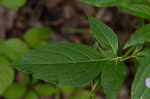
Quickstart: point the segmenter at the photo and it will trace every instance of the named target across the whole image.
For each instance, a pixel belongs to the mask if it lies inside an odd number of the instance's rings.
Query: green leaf
[[[135,16],[147,19],[150,19],[150,6],[142,4],[124,4],[119,6],[121,7],[121,8],[131,14],[135,15]]]
[[[34,88],[35,91],[38,95],[43,96],[50,96],[56,93],[56,88],[53,87],[47,84],[38,84],[40,85],[36,85]]]
[[[21,56],[26,52],[28,51],[28,48],[24,42],[18,39],[17,39],[13,38],[15,39],[10,39],[4,42],[0,45],[0,53],[6,56],[12,60],[16,60],[17,58]]]
[[[7,89],[12,83],[14,79],[14,72],[12,68],[10,67],[9,66],[9,62],[5,59],[2,57],[0,57],[0,95],[4,93],[3,92],[7,90]]]
[[[131,3],[146,3],[150,1],[148,0],[128,0],[130,4]]]
[[[122,86],[126,73],[126,68],[124,64],[120,62],[117,62],[112,61],[105,63],[105,65],[102,72],[102,80],[101,78],[102,82],[101,80],[102,88],[103,88],[105,93],[107,97],[107,99],[116,99],[116,97],[119,91]]]
[[[29,91],[25,97],[24,99],[38,99],[38,97],[35,92],[31,91]]]
[[[8,88],[6,92],[4,92],[3,97],[7,99],[22,99],[22,98],[25,94],[26,90],[26,86],[24,86],[18,83],[15,83],[13,84]]]
[[[148,93],[150,93],[150,89],[146,87],[145,82],[146,78],[149,77],[150,77],[150,71],[149,73],[150,67],[150,60],[149,62],[150,58],[150,56],[149,52],[150,54],[150,50],[149,48],[146,52],[145,50],[145,56],[140,58],[139,57],[138,64],[139,62],[137,71],[134,82],[133,83],[131,95],[132,99],[148,99],[150,98],[150,94]]]
[[[104,59],[103,58],[99,53],[98,51],[93,48],[89,47],[85,45],[80,44],[64,43],[49,43],[48,45],[32,50],[27,53],[21,58],[16,61],[13,65],[14,66],[19,69],[25,72],[33,73],[34,76],[42,80],[55,83],[59,85],[81,85],[86,83],[96,78],[96,76],[100,73],[101,69],[101,64]]]
[[[0,5],[2,5],[7,8],[14,8],[12,9],[16,8],[19,8],[23,6],[27,1],[28,0],[0,0]]]
[[[71,93],[77,89],[77,87],[66,86],[63,86],[62,88],[61,86],[61,90],[66,93]]]
[[[117,53],[118,47],[118,39],[117,37],[111,28],[104,24],[98,20],[94,18],[91,16],[89,16],[89,20],[90,26],[94,36],[99,43],[100,43],[102,47],[106,49],[110,49],[112,50],[114,55],[118,54]]]
[[[44,40],[48,39],[51,33],[51,29],[50,31],[49,27],[34,27],[30,29],[25,32],[24,37],[24,38],[29,45],[34,48],[38,47],[44,44],[45,43]]]
[[[119,5],[123,3],[125,3],[129,0],[80,0],[82,1],[89,4],[99,7],[108,7],[115,6]]]
[[[90,92],[88,91],[81,91],[81,92],[74,96],[72,96],[68,99],[88,99],[89,97]]]
[[[146,24],[148,25],[145,25],[140,28],[133,34],[129,40],[125,45],[124,48],[128,48],[128,47],[137,45],[142,44],[144,44],[146,42],[150,42],[150,24]]]

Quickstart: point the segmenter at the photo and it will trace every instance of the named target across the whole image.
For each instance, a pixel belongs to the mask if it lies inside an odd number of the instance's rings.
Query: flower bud
[[[145,84],[147,88],[150,88],[150,77],[147,77],[145,81]]]

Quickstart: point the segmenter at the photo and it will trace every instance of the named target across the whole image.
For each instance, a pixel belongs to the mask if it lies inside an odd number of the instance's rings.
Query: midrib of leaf
[[[61,62],[55,63],[57,62],[53,63],[39,63],[35,65],[42,64],[48,64],[46,65],[50,64],[48,65],[62,64],[70,64],[83,63],[98,62],[102,61],[106,61],[107,59],[104,58],[100,59],[102,58],[96,59],[92,59],[88,54],[84,53],[79,50],[76,50],[72,48],[65,46],[63,46],[64,48],[69,49],[73,51],[80,53],[78,54],[82,54],[82,55],[87,57],[87,60],[73,60],[75,59],[66,53],[62,52],[58,52],[51,49],[44,49],[45,53],[53,52],[51,53],[55,54],[54,53],[63,55],[63,56],[67,57],[70,61],[66,62]],[[43,59],[47,60],[48,59],[44,56],[39,56],[35,54],[31,54],[33,55],[31,56],[40,57]],[[54,45],[55,46],[51,46],[51,47],[56,48],[58,47]],[[26,65],[30,65],[28,64],[23,64]],[[33,64],[35,63],[31,63],[29,64]]]
[[[83,60],[85,61],[80,60],[76,61],[78,60],[73,60],[73,58],[68,55],[67,56],[65,52],[65,54],[63,53],[56,52],[49,50],[47,50],[53,52],[51,53],[56,53],[61,54],[67,57],[72,61],[68,62],[64,62],[56,63],[57,62],[53,63],[40,63],[36,64],[36,65],[40,64],[39,65],[43,64],[47,65],[45,64],[49,65],[62,64],[70,64],[83,63],[97,62],[104,61],[108,60],[104,58],[102,59],[93,59],[89,57],[89,60]],[[43,56],[38,56],[35,54],[31,56],[40,57],[43,59],[47,57]],[[30,65],[28,64],[23,64],[26,65]],[[33,64],[35,63],[31,63],[29,64]],[[88,56],[87,54],[86,56]]]

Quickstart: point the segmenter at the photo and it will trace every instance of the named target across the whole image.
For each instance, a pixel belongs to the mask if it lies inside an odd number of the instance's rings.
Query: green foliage
[[[96,77],[100,72],[101,68],[100,63],[102,62],[103,58],[98,52],[98,51],[92,48],[81,44],[61,43],[49,43],[48,45],[43,47],[32,50],[27,53],[21,58],[16,61],[13,65],[14,66],[19,69],[20,69],[25,72],[29,72],[35,74],[33,75],[37,77],[40,79],[58,84],[59,85],[80,85],[85,83],[96,78]]]
[[[27,85],[31,83],[30,79],[31,81],[30,76],[30,75],[24,73],[23,77],[24,77],[23,81],[25,85]]]
[[[114,6],[120,4],[122,0],[80,0],[82,1],[89,4],[99,7],[101,7]],[[125,1],[126,0],[124,0],[124,1]]]
[[[76,90],[78,88],[69,86],[64,86],[60,88],[62,89],[61,90],[66,93],[70,93]]]
[[[96,39],[101,45],[104,49],[108,49],[112,50],[114,55],[116,56],[117,55],[118,45],[118,39],[114,32],[113,32],[111,28],[110,28],[106,25],[102,23],[96,19],[91,16],[89,16],[89,21],[91,29],[91,32],[92,30],[94,36]]]
[[[138,62],[139,62],[138,66],[136,67],[138,67],[134,82],[132,87],[132,91],[131,95],[132,99],[148,99],[150,98],[150,94],[148,93],[150,93],[150,89],[146,87],[145,82],[146,78],[149,77],[150,77],[150,71],[149,73],[150,67],[150,60],[149,62],[150,58],[150,49],[147,49],[145,52],[145,53],[144,57],[139,58]]]
[[[16,83],[12,84],[7,90],[7,91],[4,92],[3,97],[7,99],[22,99],[22,98],[25,94],[26,90],[26,86],[24,86],[18,83]]]
[[[28,0],[0,0],[0,5],[2,5],[7,8],[11,8],[14,9],[22,7],[27,1]]]
[[[35,92],[31,91],[29,91],[25,97],[24,99],[38,99],[38,97]]]
[[[122,84],[124,80],[126,73],[126,68],[124,64],[125,63],[120,62],[116,62],[112,61],[113,62],[109,62],[105,63],[105,65],[103,69],[102,75],[102,79],[101,84],[102,82],[102,89],[103,87],[105,94],[106,92],[107,98],[108,99],[116,99],[116,97],[119,91],[122,86]]]
[[[5,91],[6,91],[9,86],[11,85],[14,79],[14,72],[12,68],[10,67],[9,66],[9,62],[7,60],[0,56],[0,95]]]
[[[145,43],[149,43],[150,33],[150,24],[144,25],[144,19],[142,19],[142,26],[133,34],[131,38],[124,47],[125,48],[131,47],[124,55],[120,54],[118,55],[119,51],[122,52],[122,47],[120,47],[117,36],[111,28],[89,15],[89,22],[91,30],[96,40],[97,40],[95,48],[80,44],[66,43],[48,43],[44,41],[50,37],[51,31],[48,27],[34,27],[26,31],[23,37],[26,43],[32,48],[36,48],[29,51],[29,49],[25,43],[21,40],[16,39],[12,39],[5,41],[0,42],[0,55],[4,57],[8,58],[13,61],[16,60],[13,64],[13,68],[14,67],[27,73],[32,73],[32,78],[28,74],[24,76],[25,86],[15,83],[10,86],[13,80],[14,75],[12,70],[9,66],[9,62],[3,58],[0,57],[0,93],[7,99],[38,99],[37,93],[40,96],[50,96],[56,93],[57,95],[59,94],[54,87],[47,84],[38,84],[38,79],[53,83],[57,86],[80,86],[86,83],[93,81],[94,84],[91,89],[92,89],[91,94],[87,91],[82,91],[76,95],[68,98],[71,99],[87,99],[90,97],[94,99],[97,97],[94,95],[100,86],[100,83],[106,95],[107,99],[115,99],[120,89],[125,78],[127,69],[123,62],[131,58],[135,58],[138,59],[136,76],[132,87],[132,91],[131,95],[132,99],[149,99],[150,95],[150,89],[146,87],[145,83],[145,79],[150,76],[150,71],[149,73],[150,65],[149,61],[150,57],[150,50],[143,51],[144,46],[142,45]],[[81,0],[87,3],[94,5],[98,7],[106,7],[115,6],[119,7],[123,9],[129,13],[141,18],[150,19],[150,10],[149,1],[145,0]],[[16,8],[22,6],[27,1],[16,2],[14,1],[8,2],[8,0],[1,0],[0,3],[6,7],[11,8]],[[64,92],[68,92],[70,93],[80,87],[60,87]],[[33,90],[27,91],[27,86],[32,86]],[[100,49],[99,44],[101,45],[102,49]],[[39,47],[44,44],[46,46]],[[138,56],[145,55],[142,57]],[[10,77],[10,79],[6,78]]]
[[[91,92],[86,91],[82,91],[80,92],[76,95],[74,96],[72,96],[68,99],[88,99],[89,97],[89,93]]]
[[[142,4],[123,4],[125,5],[120,5],[120,7],[129,13],[135,15],[135,16],[147,19],[150,19],[150,6]]]
[[[149,3],[148,0],[80,0],[82,1],[89,4],[99,7],[107,7],[116,6],[121,8],[129,13],[134,15],[138,17],[149,19],[150,19],[150,6],[148,5],[144,5]]]
[[[133,3],[131,4],[136,3],[144,3],[148,1],[149,0],[80,0],[82,1],[89,4],[93,5],[97,7],[106,7],[119,6],[123,4],[129,4]]]
[[[40,47],[38,46],[45,45],[46,41],[45,43],[44,40],[48,39],[51,33],[51,30],[47,27],[34,27],[30,29],[25,32],[24,37],[25,41],[33,48]]]
[[[132,46],[134,46],[140,44],[144,44],[146,42],[150,42],[150,24],[146,24],[148,25],[145,25],[138,29],[137,30],[131,37],[124,47],[125,48]]]
[[[16,60],[17,58],[21,56],[26,52],[28,51],[28,48],[26,44],[22,41],[18,39],[12,38],[14,39],[10,39],[3,42],[0,46],[0,54],[1,54],[8,57],[8,58],[12,60]]]
[[[56,93],[56,88],[53,87],[47,84],[39,84],[41,85],[36,85],[34,88],[35,91],[38,95],[43,96],[50,96]]]

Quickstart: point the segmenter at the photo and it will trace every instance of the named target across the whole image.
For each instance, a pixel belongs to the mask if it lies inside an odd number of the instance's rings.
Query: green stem
[[[135,47],[131,47],[122,57],[123,58],[127,57],[134,49],[135,51]]]
[[[139,53],[133,53],[131,56],[123,57],[120,58],[120,61],[124,61],[132,58],[136,58],[140,56],[142,56],[146,53],[142,52],[137,52]]]
[[[137,56],[128,56],[124,58],[119,59],[121,60],[119,61],[123,61],[133,58],[137,58]]]
[[[59,86],[56,86],[56,99],[60,99],[60,90]]]
[[[93,81],[92,84],[92,88],[89,99],[96,99],[96,95],[95,95],[100,86],[100,81],[99,78],[93,86]]]

